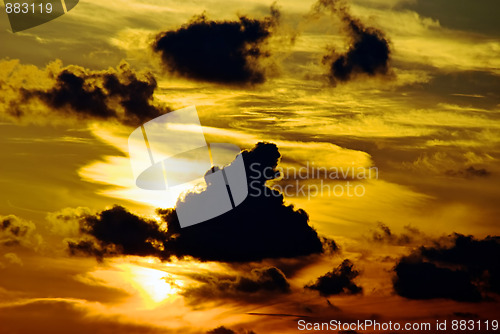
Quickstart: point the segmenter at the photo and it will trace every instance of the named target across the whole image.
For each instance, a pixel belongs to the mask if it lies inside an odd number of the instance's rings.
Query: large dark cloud
[[[344,29],[349,37],[349,48],[345,53],[340,54],[335,51],[331,54],[324,56],[323,62],[330,66],[329,76],[332,82],[343,82],[348,81],[357,75],[362,74],[370,76],[374,76],[378,74],[387,74],[389,71],[390,50],[389,43],[383,32],[375,28],[365,26],[360,20],[353,17],[344,1],[340,0],[320,0],[315,4],[314,11],[319,12],[326,10],[338,16],[344,25]]]
[[[247,303],[265,300],[269,301],[272,296],[290,292],[290,285],[282,271],[275,267],[269,267],[265,268],[254,268],[248,273],[236,275],[230,275],[217,273],[205,274],[193,274],[189,277],[203,284],[199,286],[186,288],[182,293],[187,299],[189,303],[197,305],[201,302],[228,299]]]
[[[276,168],[281,155],[276,145],[269,143],[258,143],[253,149],[241,152],[246,168],[248,181],[253,181],[253,190],[261,188],[260,194],[255,193],[250,195],[236,208],[211,220],[185,228],[181,228],[174,209],[161,209],[157,211],[166,226],[164,230],[158,222],[139,217],[118,206],[95,215],[86,215],[80,221],[82,233],[87,236],[81,240],[69,242],[71,253],[84,253],[99,257],[125,254],[134,255],[152,255],[166,260],[174,256],[179,258],[190,256],[203,261],[243,262],[258,261],[269,258],[291,258],[324,252],[323,241],[326,248],[336,249],[336,245],[332,241],[319,239],[317,232],[309,225],[309,217],[303,209],[296,209],[291,205],[285,205],[283,195],[266,186],[266,181],[275,178],[279,173]],[[189,203],[189,194],[183,203]]]
[[[394,269],[396,276],[394,282],[395,291],[401,296],[413,299],[447,298],[459,301],[480,301],[488,292],[500,293],[500,264],[498,260],[500,256],[500,237],[487,237],[478,241],[475,237],[455,234],[446,240],[442,240],[440,244],[430,247],[421,247],[408,256],[401,258]]]
[[[63,67],[58,73],[49,73],[54,79],[53,86],[46,89],[30,89],[20,88],[21,99],[15,103],[22,105],[33,100],[39,100],[52,109],[62,113],[71,114],[84,118],[109,119],[116,119],[126,124],[137,125],[149,120],[169,111],[167,107],[155,105],[153,95],[158,85],[152,74],[139,74],[133,71],[126,63],[122,63],[117,69],[111,69],[104,71],[95,71],[76,66]],[[14,115],[20,117],[24,116],[30,117],[22,112],[18,106],[14,109]]]
[[[321,296],[326,296],[342,294],[357,294],[362,292],[362,288],[354,283],[353,280],[359,275],[359,271],[354,268],[354,264],[349,259],[345,259],[340,265],[324,275],[320,277],[314,283],[304,286],[308,289],[317,290]]]
[[[241,16],[238,21],[212,21],[201,15],[178,29],[160,33],[153,44],[153,49],[160,54],[164,63],[170,71],[186,77],[206,81],[231,84],[251,84],[263,82],[265,78],[264,70],[259,61],[263,58],[268,57],[269,53],[263,50],[262,46],[271,34],[273,26],[275,26],[279,17],[278,9],[271,7],[271,16],[261,20],[253,19]]]
[[[413,260],[410,258],[404,258],[399,262],[395,268],[397,274],[397,278],[394,284],[395,291],[400,295],[412,299],[421,299],[444,298],[452,299],[460,301],[479,301],[481,296],[476,286],[472,284],[469,276],[465,271],[439,267],[432,263]]]

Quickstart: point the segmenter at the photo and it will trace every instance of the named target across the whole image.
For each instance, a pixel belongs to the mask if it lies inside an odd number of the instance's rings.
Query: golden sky
[[[299,333],[298,321],[319,322],[373,319],[396,322],[431,322],[451,320],[499,321],[500,257],[500,186],[500,30],[498,1],[405,0],[233,1],[110,1],[84,0],[66,14],[41,26],[13,33],[3,6],[0,18],[0,333],[200,333],[221,334]],[[244,161],[260,161],[281,172],[318,167],[333,170],[377,171],[364,178],[285,177],[261,181],[262,189],[290,189],[282,197],[248,199],[242,208],[187,232],[176,228],[177,218],[172,210],[177,201],[159,192],[137,188],[130,164],[128,138],[135,128],[161,114],[194,105],[197,109],[207,142],[233,143],[242,149]],[[333,193],[300,193],[300,186],[310,190],[321,183],[331,189],[360,186],[361,196]]]

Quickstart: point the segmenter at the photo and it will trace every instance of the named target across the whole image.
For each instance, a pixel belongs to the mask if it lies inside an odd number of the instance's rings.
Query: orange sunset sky
[[[304,331],[298,323],[365,321],[412,323],[447,321],[450,334],[453,319],[492,325],[500,320],[500,205],[500,30],[498,1],[407,0],[173,1],[142,0],[126,1],[83,0],[68,13],[43,25],[13,33],[3,4],[0,19],[0,333],[186,333],[215,334],[342,333],[341,329]],[[258,179],[259,190],[290,190],[282,194],[249,196],[241,206],[211,221],[181,229],[174,209],[178,198],[137,187],[130,163],[128,139],[133,130],[155,117],[189,106],[196,106],[206,141],[237,144],[248,170],[251,162],[283,174]],[[311,175],[314,168],[363,171],[367,177]],[[345,192],[312,191],[320,185]],[[348,185],[360,190],[355,196],[345,193]],[[355,328],[352,333],[370,333],[376,330]],[[183,194],[178,201],[189,203],[190,196]],[[290,173],[302,169],[306,177]],[[488,333],[485,327],[471,332]]]

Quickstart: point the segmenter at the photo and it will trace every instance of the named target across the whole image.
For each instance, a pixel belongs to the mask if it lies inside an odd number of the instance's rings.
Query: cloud
[[[69,250],[72,255],[82,253],[95,256],[100,260],[105,256],[124,254],[122,255],[156,256],[160,257],[164,256],[163,246],[167,239],[167,234],[160,227],[156,221],[143,218],[129,212],[124,208],[120,206],[116,206],[110,209],[105,210],[95,215],[89,214],[84,215],[79,219],[81,232],[86,235],[94,237],[93,239],[86,239],[74,241],[68,241]]]
[[[131,296],[130,291],[125,291],[125,287],[107,283],[104,279],[95,278],[88,273],[96,271],[95,262],[89,259],[79,259],[62,257],[48,248],[41,254],[24,252],[8,253],[0,257],[0,261],[7,265],[9,269],[2,271],[2,288],[8,291],[8,295],[0,297],[4,306],[8,300],[21,300],[26,301],[31,298],[51,297],[58,298],[67,298],[71,300],[84,300],[94,304],[107,305],[117,305],[128,301]],[[37,284],[32,284],[35,277]]]
[[[49,228],[51,233],[55,235],[66,237],[75,237],[79,236],[80,232],[80,221],[93,214],[94,212],[88,208],[84,207],[71,208],[67,207],[69,208],[64,208],[56,212],[47,213],[46,220],[49,224]]]
[[[500,32],[494,12],[491,8],[498,8],[498,3],[494,0],[483,0],[480,7],[473,3],[467,2],[457,4],[448,0],[438,0],[430,3],[417,1],[412,1],[402,2],[397,5],[398,9],[412,10],[423,16],[431,17],[439,21],[443,26],[458,30],[476,32],[482,34],[489,34],[496,37]]]
[[[69,247],[72,254],[82,253],[95,256],[99,258],[122,254],[129,255],[156,256],[164,260],[174,257],[182,258],[188,256],[204,261],[241,262],[258,261],[269,258],[289,258],[322,253],[324,243],[326,248],[336,249],[336,245],[329,240],[322,240],[309,224],[309,217],[305,211],[285,204],[283,195],[266,186],[266,182],[278,176],[277,166],[281,155],[275,144],[260,142],[252,149],[241,152],[245,165],[248,180],[253,182],[253,189],[260,189],[260,193],[250,195],[236,208],[211,220],[185,228],[181,228],[174,209],[158,209],[157,213],[161,217],[162,223],[137,216],[118,206],[94,215],[88,215],[80,220],[81,230],[85,237],[79,240],[69,241]],[[188,194],[176,205],[188,205],[192,195]]]
[[[149,73],[140,73],[133,71],[126,62],[121,62],[116,69],[112,68],[101,71],[96,71],[73,65],[65,67],[58,61],[50,63],[43,71],[29,66],[9,63],[10,73],[4,77],[0,75],[0,87],[10,90],[10,95],[5,112],[11,117],[18,119],[24,119],[33,117],[32,109],[38,109],[37,101],[49,109],[42,111],[44,117],[54,111],[62,115],[75,117],[81,119],[117,120],[128,125],[138,125],[169,111],[168,107],[157,104],[154,100],[154,93],[157,87],[157,83],[153,75]]]
[[[227,327],[221,326],[207,332],[207,334],[235,334],[237,333],[232,330],[225,328]]]
[[[398,295],[411,299],[421,299],[446,298],[461,301],[479,301],[481,296],[478,290],[472,283],[469,277],[465,271],[438,267],[435,264],[411,259],[406,257],[399,261],[395,268],[397,278],[394,284],[394,289]]]
[[[354,283],[353,280],[359,275],[359,271],[354,269],[354,264],[349,259],[345,259],[338,267],[318,278],[314,283],[306,285],[305,288],[319,291],[321,296],[326,296],[342,294],[358,294],[362,292],[362,288]]]
[[[7,253],[3,256],[9,263],[21,266],[23,266],[23,262],[19,257],[17,254],[13,253]]]
[[[427,153],[421,154],[414,162],[402,162],[402,169],[407,169],[421,174],[430,173],[438,175],[444,175],[450,177],[458,177],[467,179],[480,178],[485,178],[491,175],[490,168],[490,164],[496,160],[488,153],[476,153],[472,150],[464,153],[455,149],[447,151],[440,146],[438,151],[432,154]],[[472,119],[470,119],[468,124],[472,124]],[[488,169],[483,167],[487,165]]]
[[[208,20],[204,13],[178,29],[161,32],[153,43],[153,49],[160,54],[164,63],[169,70],[182,76],[198,80],[228,84],[253,84],[265,81],[265,71],[260,61],[270,55],[263,47],[265,42],[271,36],[273,28],[277,23],[280,15],[278,9],[272,6],[270,16],[260,20],[240,16],[238,21],[216,21]]]
[[[491,173],[487,170],[484,168],[476,168],[473,166],[469,166],[469,167],[457,170],[448,170],[444,173],[449,176],[453,176],[466,178],[481,177],[486,177],[490,175]]]
[[[446,298],[461,301],[479,301],[485,297],[481,295],[489,292],[500,293],[500,265],[497,260],[500,255],[500,237],[488,237],[478,240],[471,236],[456,234],[442,240],[433,247],[421,247],[408,256],[402,257],[394,268],[396,275],[394,282],[394,289],[399,295],[412,299]]]
[[[267,258],[290,258],[323,252],[323,245],[317,233],[309,224],[308,214],[302,209],[296,209],[291,205],[285,205],[283,195],[267,186],[266,182],[279,176],[277,168],[281,155],[276,144],[260,142],[253,149],[243,151],[241,155],[245,164],[247,178],[252,184],[248,197],[238,206],[225,214],[204,223],[181,229],[173,210],[161,210],[161,214],[168,227],[168,233],[171,237],[169,248],[175,250],[175,255],[190,255],[202,260],[209,260],[233,262],[258,261]],[[182,204],[189,203],[190,195],[187,195]]]
[[[24,220],[13,215],[9,215],[7,216],[0,216],[0,246],[12,247],[15,246],[20,246],[37,249],[43,241],[41,236],[37,233],[35,224],[29,221]]]
[[[207,332],[207,334],[256,334],[255,332],[251,331],[237,332],[227,328],[223,326],[221,326]]]
[[[378,29],[370,27],[366,27],[360,20],[355,18],[351,15],[347,4],[341,0],[319,0],[314,6],[314,12],[320,12],[326,9],[340,18],[344,26],[344,31],[348,34],[349,40],[349,48],[345,53],[341,54],[334,51],[330,54],[323,57],[323,63],[330,65],[329,79],[333,82],[345,82],[360,74],[364,75],[373,76],[380,74],[384,75],[389,73],[390,48],[388,40],[382,31]]]
[[[406,245],[410,244],[416,240],[420,240],[425,237],[422,232],[415,228],[410,226],[404,226],[404,232],[398,235],[392,231],[388,226],[384,224],[379,222],[376,229],[372,235],[372,241],[378,242],[399,245]]]
[[[231,299],[237,301],[244,301],[250,303],[265,300],[269,300],[274,295],[288,293],[290,292],[290,285],[282,271],[275,267],[267,267],[263,268],[254,268],[248,273],[236,275],[227,275],[218,273],[204,274],[193,274],[189,277],[203,284],[195,287],[189,287],[182,292],[182,295],[187,298],[190,304],[198,304],[204,301],[210,301],[226,299]]]
[[[444,14],[457,19],[457,15],[452,15],[450,11],[444,12],[434,11],[432,15],[418,11],[408,10],[388,10],[384,8],[373,8],[361,7],[356,3],[356,14],[368,19],[377,18],[378,26],[391,37],[391,57],[394,63],[412,65],[430,70],[433,76],[446,76],[458,82],[462,79],[461,75],[498,75],[500,59],[491,56],[500,45],[498,39],[494,39],[490,36],[453,29],[448,25],[444,24],[439,16]],[[488,6],[483,3],[482,7],[487,11]],[[425,91],[433,88],[424,86]],[[453,89],[452,85],[445,88],[446,89]],[[485,82],[475,83],[482,86]],[[445,95],[440,95],[441,98],[446,99]],[[414,2],[422,5],[419,1]],[[449,8],[454,7],[447,4]],[[474,3],[469,5],[474,7]],[[467,90],[471,89],[472,85]]]

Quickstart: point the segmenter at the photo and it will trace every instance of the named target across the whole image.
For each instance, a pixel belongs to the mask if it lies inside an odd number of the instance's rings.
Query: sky
[[[498,326],[500,283],[500,206],[500,25],[496,16],[500,8],[498,1],[405,0],[219,1],[84,1],[57,19],[24,31],[13,32],[3,5],[0,18],[0,333],[89,333],[194,333],[223,334],[300,333],[300,323],[374,321],[408,324],[432,323],[431,332],[437,332],[436,321],[447,321],[449,333],[454,319]],[[247,199],[222,216],[182,229],[174,207],[191,204],[211,186],[172,194],[137,187],[130,160],[129,135],[151,119],[195,105],[207,143],[231,143],[240,149],[250,187]],[[311,333],[343,333],[342,328],[323,330],[312,328]],[[373,328],[350,328],[357,333],[378,332]]]

